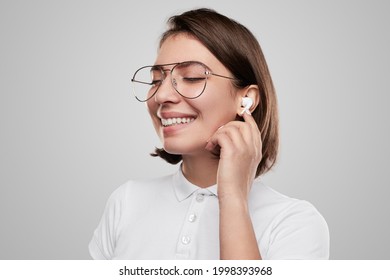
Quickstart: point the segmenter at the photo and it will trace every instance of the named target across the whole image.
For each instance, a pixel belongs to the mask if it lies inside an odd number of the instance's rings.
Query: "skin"
[[[208,79],[206,88],[202,95],[195,99],[186,99],[177,93],[170,82],[170,77],[164,80],[154,97],[148,100],[147,105],[154,127],[161,140],[166,151],[173,154],[181,154],[183,159],[182,170],[185,177],[192,183],[200,187],[208,187],[217,183],[220,214],[220,259],[261,259],[248,208],[248,195],[255,176],[256,169],[261,159],[261,136],[255,121],[248,111],[242,116],[245,121],[237,121],[237,115],[242,112],[241,101],[243,96],[249,96],[255,101],[250,110],[254,110],[258,103],[258,88],[255,84],[242,89],[235,88],[230,80],[218,77],[212,76]],[[231,73],[226,68],[210,51],[195,38],[185,34],[178,34],[167,38],[159,50],[155,64],[165,64],[186,61],[200,61],[209,67],[212,72],[222,75],[232,77]],[[195,117],[194,121],[186,125],[164,128],[161,123],[161,118],[176,117],[185,117],[188,116]],[[212,155],[213,149],[220,149],[220,160]]]

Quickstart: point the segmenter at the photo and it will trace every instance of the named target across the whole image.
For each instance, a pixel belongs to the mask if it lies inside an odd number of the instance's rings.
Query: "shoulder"
[[[167,176],[150,179],[130,180],[121,185],[112,192],[107,201],[105,207],[104,216],[112,225],[116,227],[120,225],[122,221],[130,219],[132,216],[140,214],[146,209],[160,205],[166,201],[163,197],[173,196],[172,184],[171,183],[173,175],[169,175]]]
[[[257,181],[255,187],[260,188],[254,191],[252,200],[256,200],[256,203],[252,202],[256,206],[254,212],[255,219],[263,219],[261,223],[263,242],[267,243],[268,250],[265,252],[267,259],[325,259],[329,258],[329,231],[328,226],[324,218],[320,213],[310,202],[289,197],[282,194],[265,185]]]
[[[172,187],[173,174],[164,176],[150,179],[146,179],[130,180],[121,185],[116,189],[113,192],[110,197],[110,199],[116,199],[120,198],[129,194],[136,195],[147,195],[153,193],[157,191],[162,191],[168,188]]]
[[[250,194],[249,200],[249,204],[254,211],[259,211],[267,213],[273,216],[277,215],[296,204],[305,204],[303,201],[293,198],[287,196],[278,192],[270,187],[264,184],[260,179],[256,179],[252,187]]]
[[[253,210],[261,209],[261,211],[271,211],[273,217],[282,216],[286,214],[295,212],[308,213],[313,213],[320,215],[316,208],[308,201],[292,198],[280,193],[266,185],[260,180],[256,180],[252,188],[251,194],[249,200],[249,202]]]

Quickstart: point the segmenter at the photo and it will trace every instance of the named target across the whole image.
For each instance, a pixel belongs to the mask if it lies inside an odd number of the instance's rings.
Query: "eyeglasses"
[[[210,76],[215,76],[232,80],[236,80],[235,78],[224,76],[211,72],[205,64],[195,61],[185,61],[185,62],[146,66],[142,67],[136,71],[131,80],[134,94],[137,100],[141,102],[145,102],[154,96],[167,76],[166,72],[170,72],[171,80],[172,85],[176,92],[182,96],[189,99],[194,99],[200,96],[206,88],[207,80]],[[173,66],[172,69],[164,69],[165,66]]]

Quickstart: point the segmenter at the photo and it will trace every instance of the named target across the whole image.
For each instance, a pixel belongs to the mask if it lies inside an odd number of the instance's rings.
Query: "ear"
[[[250,85],[242,89],[240,89],[237,93],[237,113],[238,115],[242,112],[243,108],[241,105],[243,96],[244,97],[248,97],[252,99],[253,100],[253,104],[250,108],[249,110],[251,113],[255,110],[259,103],[259,89],[257,85]]]

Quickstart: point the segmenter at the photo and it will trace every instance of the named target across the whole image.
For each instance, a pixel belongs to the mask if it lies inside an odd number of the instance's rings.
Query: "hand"
[[[209,140],[206,146],[207,150],[212,151],[219,146],[220,150],[220,158],[218,168],[217,176],[218,194],[219,200],[227,198],[237,198],[242,199],[246,202],[252,184],[256,173],[257,167],[261,160],[262,156],[262,145],[261,134],[255,121],[249,113],[243,113],[244,121],[233,121],[228,123],[216,131]]]

